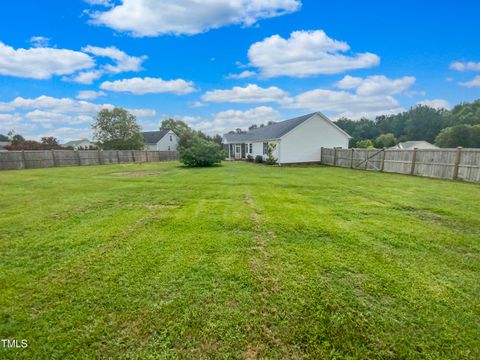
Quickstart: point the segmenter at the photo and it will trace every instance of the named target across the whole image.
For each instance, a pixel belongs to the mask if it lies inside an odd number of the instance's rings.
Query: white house
[[[82,140],[78,140],[70,141],[61,145],[63,147],[72,147],[76,150],[80,148],[84,149],[88,149],[92,147],[96,147],[95,143],[91,142],[87,139],[80,139]]]
[[[275,143],[276,147],[274,154],[279,164],[297,163],[316,162],[320,162],[320,153],[322,147],[331,148],[348,148],[350,136],[319,111],[314,113],[264,126],[256,128],[244,133],[225,134],[222,141],[228,154],[228,159],[246,159],[249,154],[254,158],[260,154],[265,160],[268,144]]]
[[[11,145],[11,142],[7,141],[0,141],[0,151],[7,151],[7,150],[3,148],[6,146]]]
[[[154,131],[142,132],[143,137],[145,145],[145,150],[171,151],[176,151],[177,149],[179,137],[171,130],[166,130]]]
[[[401,142],[394,146],[389,149],[413,150],[414,148],[421,149],[438,149],[440,148],[426,141],[421,140],[423,141],[411,141]]]

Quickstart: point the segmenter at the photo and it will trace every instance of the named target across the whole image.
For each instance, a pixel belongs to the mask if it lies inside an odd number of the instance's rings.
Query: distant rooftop
[[[149,131],[143,132],[141,133],[143,137],[145,143],[150,144],[155,144],[163,138],[170,130],[171,129],[167,129],[165,130],[153,131]]]

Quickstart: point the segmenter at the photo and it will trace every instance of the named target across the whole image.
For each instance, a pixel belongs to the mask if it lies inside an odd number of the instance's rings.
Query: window
[[[253,152],[253,145],[251,142],[249,145],[249,153],[252,154]]]
[[[170,135],[170,142],[172,142],[172,135]]]
[[[265,155],[267,154],[268,142],[264,142],[263,145],[263,154]]]

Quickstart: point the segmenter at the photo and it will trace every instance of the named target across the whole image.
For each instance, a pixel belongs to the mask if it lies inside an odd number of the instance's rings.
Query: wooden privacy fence
[[[101,165],[106,164],[133,163],[150,162],[178,160],[178,152],[174,151],[153,151],[131,150],[53,150],[26,151],[14,151],[0,152],[0,170],[6,170],[36,168],[41,168],[67,166]]]
[[[423,150],[419,149],[408,150],[388,149],[339,149],[321,148],[321,164],[350,168],[415,175],[422,176],[445,179],[462,180],[470,182],[480,182],[480,149],[465,149],[461,148],[453,149],[428,149]]]

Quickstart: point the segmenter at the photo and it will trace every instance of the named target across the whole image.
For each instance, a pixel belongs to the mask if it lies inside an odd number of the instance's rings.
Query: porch
[[[246,153],[247,149],[245,143],[235,143],[231,144],[225,144],[224,146],[227,153],[227,160],[245,160],[246,158]]]

